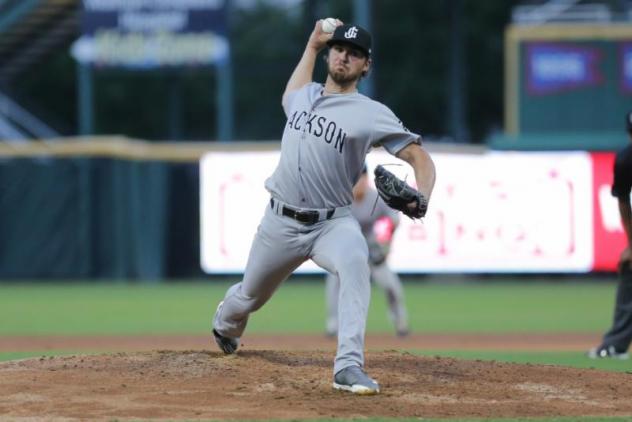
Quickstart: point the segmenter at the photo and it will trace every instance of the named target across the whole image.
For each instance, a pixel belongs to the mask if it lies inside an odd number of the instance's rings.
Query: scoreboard
[[[625,145],[624,120],[625,113],[632,110],[632,25],[620,24],[601,25],[571,24],[549,24],[540,26],[511,25],[505,35],[505,143],[514,143],[516,147],[558,149],[583,149],[610,150]]]

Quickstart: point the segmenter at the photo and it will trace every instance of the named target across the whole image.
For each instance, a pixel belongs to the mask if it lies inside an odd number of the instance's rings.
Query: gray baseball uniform
[[[386,261],[376,264],[369,260],[370,274],[371,279],[385,291],[389,309],[389,316],[398,335],[405,335],[408,331],[407,314],[401,280],[398,276],[388,265]],[[353,201],[351,208],[352,214],[360,224],[362,233],[368,243],[376,242],[373,231],[376,221],[381,218],[386,217],[392,220],[395,226],[400,222],[398,213],[386,205],[379,197],[375,189],[367,188],[362,199]],[[326,289],[325,287],[327,309],[326,328],[327,333],[331,335],[338,332],[338,311],[339,279],[336,274],[329,273],[326,277]]]
[[[382,145],[393,155],[411,143],[421,143],[420,137],[408,131],[387,107],[359,93],[325,95],[322,84],[310,83],[285,95],[283,105],[287,120],[283,134],[280,160],[275,171],[264,183],[271,197],[252,244],[242,281],[228,289],[222,305],[216,311],[213,323],[214,329],[223,336],[237,338],[244,332],[249,315],[264,305],[279,285],[305,260],[311,259],[320,267],[340,276],[338,345],[333,374],[351,365],[364,366],[364,336],[370,296],[370,289],[367,247],[358,223],[351,214],[352,188],[360,176],[366,155],[370,148]]]

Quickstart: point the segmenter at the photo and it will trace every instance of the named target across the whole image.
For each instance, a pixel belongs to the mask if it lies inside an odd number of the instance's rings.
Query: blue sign
[[[73,44],[72,55],[81,62],[98,66],[111,66],[144,69],[161,67],[184,66],[203,66],[212,64],[227,58],[229,50],[229,45],[227,37],[226,0],[83,0],[82,27],[82,37]]]
[[[526,66],[527,76],[527,89],[530,94],[538,95],[549,94],[601,84],[604,79],[600,68],[601,62],[601,53],[596,49],[588,47],[561,43],[532,43],[527,46]]]
[[[632,93],[632,43],[627,42],[621,44],[619,49],[620,53],[620,63],[621,85],[622,90],[626,93]]]

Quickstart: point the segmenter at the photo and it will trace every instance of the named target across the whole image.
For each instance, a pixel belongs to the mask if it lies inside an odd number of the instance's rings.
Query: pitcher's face
[[[329,50],[328,61],[328,74],[338,85],[346,85],[353,82],[358,81],[369,68],[370,64],[370,60],[361,50],[350,45],[342,44],[334,44]]]

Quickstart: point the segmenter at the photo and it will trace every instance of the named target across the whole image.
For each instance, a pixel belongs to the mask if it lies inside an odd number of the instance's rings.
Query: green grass
[[[621,360],[605,359],[595,360],[589,359],[581,352],[568,351],[562,352],[540,352],[506,351],[470,350],[413,350],[412,353],[427,356],[442,356],[470,360],[489,360],[505,362],[523,363],[564,366],[569,366],[579,368],[593,369],[632,373],[632,361],[628,360]]]
[[[55,350],[47,350],[45,351],[40,351],[18,352],[0,352],[0,362],[5,361],[23,359],[39,357],[57,356],[68,355],[73,355],[78,353],[73,351]],[[90,354],[90,353],[83,351],[80,353],[83,355]],[[101,352],[94,352],[97,353],[103,353]]]
[[[0,336],[4,335],[169,334],[202,334],[208,331],[214,308],[230,284],[213,281],[202,283],[150,284],[24,284],[0,285]],[[569,332],[600,332],[607,328],[611,318],[615,285],[609,282],[591,283],[465,283],[406,283],[405,288],[411,326],[416,332],[437,333]],[[266,306],[251,316],[248,331],[262,333],[321,333],[324,326],[324,289],[322,283],[289,281],[281,287]],[[390,323],[387,319],[385,297],[379,289],[374,288],[367,328],[369,332],[391,332]]]
[[[210,281],[196,283],[148,284],[99,283],[87,284],[49,284],[33,283],[0,285],[0,337],[11,335],[130,335],[153,334],[207,334],[214,309],[231,283]],[[522,282],[405,283],[405,289],[411,325],[416,333],[457,333],[576,332],[599,333],[607,328],[611,318],[615,286],[611,281],[594,283],[578,282]],[[251,316],[248,329],[250,333],[322,333],[324,326],[324,287],[322,282],[291,280],[281,287],[266,306]],[[412,353],[447,356],[469,359],[482,359],[562,365],[620,371],[632,370],[631,361],[589,360],[579,352],[530,352],[435,350],[416,351]],[[386,316],[386,301],[381,291],[374,287],[367,331],[392,333],[392,328]],[[73,351],[36,351],[0,353],[0,360],[57,354],[69,354]]]
[[[200,333],[207,332],[212,311],[226,285],[209,284],[148,285],[142,284],[72,284],[62,285],[32,284],[0,286],[0,335],[36,335],[139,334]]]

